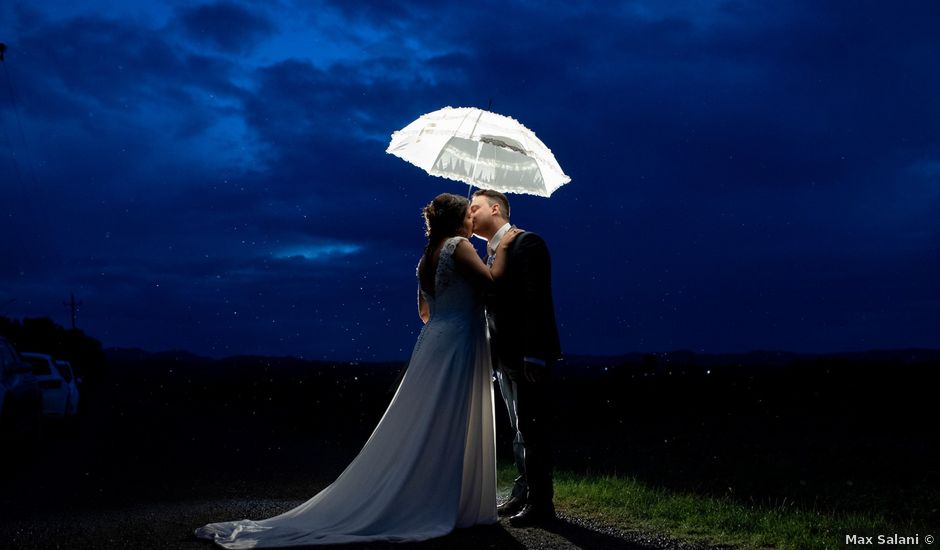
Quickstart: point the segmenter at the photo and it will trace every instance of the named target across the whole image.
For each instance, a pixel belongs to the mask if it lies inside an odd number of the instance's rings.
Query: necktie
[[[495,254],[490,254],[487,258],[486,265],[491,268],[495,260]]]

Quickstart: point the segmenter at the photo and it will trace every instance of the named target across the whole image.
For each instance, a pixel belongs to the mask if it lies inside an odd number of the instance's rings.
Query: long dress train
[[[421,331],[403,379],[388,408],[362,450],[333,483],[301,505],[268,519],[214,522],[194,530],[197,537],[211,539],[220,546],[234,549],[377,541],[418,541],[449,534],[454,528],[496,522],[495,436],[491,366],[482,301],[469,282],[456,271],[453,253],[461,237],[453,237],[443,245],[435,278],[435,297],[425,293],[431,316]]]

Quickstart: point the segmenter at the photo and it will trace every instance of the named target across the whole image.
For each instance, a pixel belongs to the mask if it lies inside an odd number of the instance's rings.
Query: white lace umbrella
[[[534,133],[513,118],[475,108],[445,108],[423,115],[402,129],[393,133],[386,152],[399,157],[425,170],[430,174],[466,183],[476,187],[508,193],[523,193],[546,197],[571,179],[562,170],[551,152]]]

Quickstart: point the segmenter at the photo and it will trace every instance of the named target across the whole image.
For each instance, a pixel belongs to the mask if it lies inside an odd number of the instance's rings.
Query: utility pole
[[[70,308],[71,314],[71,326],[72,330],[76,330],[76,325],[77,309],[84,303],[75,301],[74,293],[71,293],[69,302],[64,302],[63,306],[64,305]]]

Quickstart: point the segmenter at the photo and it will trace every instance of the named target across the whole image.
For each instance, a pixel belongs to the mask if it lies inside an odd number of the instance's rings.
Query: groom
[[[552,300],[550,256],[544,240],[538,234],[523,231],[515,237],[506,250],[506,273],[495,285],[486,302],[492,360],[512,426],[515,431],[514,452],[519,475],[516,479],[509,499],[497,508],[500,515],[510,515],[510,525],[521,527],[539,524],[554,519],[551,444],[549,431],[551,406],[548,387],[554,365],[560,356],[560,347]],[[489,190],[475,191],[470,207],[474,235],[487,240],[488,262],[491,266],[500,240],[512,227],[509,222],[509,202],[504,194]]]

